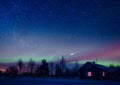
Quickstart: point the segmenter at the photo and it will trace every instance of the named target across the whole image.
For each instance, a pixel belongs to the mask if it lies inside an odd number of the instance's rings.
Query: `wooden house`
[[[107,67],[97,64],[94,62],[86,62],[85,64],[80,67],[79,71],[79,75],[81,79],[106,79],[107,78],[106,75],[107,71]]]

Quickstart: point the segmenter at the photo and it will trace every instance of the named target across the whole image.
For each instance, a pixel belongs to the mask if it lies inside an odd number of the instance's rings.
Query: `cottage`
[[[108,78],[108,79],[115,80],[119,80],[120,73],[119,70],[120,72],[119,68],[115,67],[110,67],[108,71],[107,70]]]
[[[94,62],[86,62],[85,64],[80,67],[79,72],[80,75],[79,75],[81,79],[106,79],[107,78],[106,75],[107,71],[107,67],[97,64]]]
[[[117,80],[120,80],[120,67],[118,67],[117,72]]]

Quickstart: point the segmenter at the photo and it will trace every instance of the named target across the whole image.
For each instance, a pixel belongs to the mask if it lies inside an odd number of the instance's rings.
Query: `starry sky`
[[[62,58],[60,56],[64,56],[67,62],[82,62],[90,60],[95,60],[99,63],[106,65],[112,64],[116,64],[118,65],[120,61],[120,0],[0,0],[0,61],[1,65],[8,63],[12,63],[17,62],[20,57],[23,61],[27,61],[31,58],[37,62],[40,62],[42,58],[43,59],[47,59],[47,61],[57,61]]]

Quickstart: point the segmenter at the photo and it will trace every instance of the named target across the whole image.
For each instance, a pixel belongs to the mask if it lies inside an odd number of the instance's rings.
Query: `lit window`
[[[88,72],[88,76],[91,77],[92,76],[92,72]]]
[[[102,72],[102,76],[105,77],[105,72]]]

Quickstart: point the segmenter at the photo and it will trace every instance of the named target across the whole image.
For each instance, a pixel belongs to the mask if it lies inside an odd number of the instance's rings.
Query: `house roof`
[[[87,62],[81,66],[80,69],[85,65],[88,64],[90,64],[102,70],[108,70],[108,67],[98,64],[97,64],[94,62]]]
[[[114,72],[118,71],[118,68],[114,68],[116,67],[112,68],[109,68],[108,72]]]

